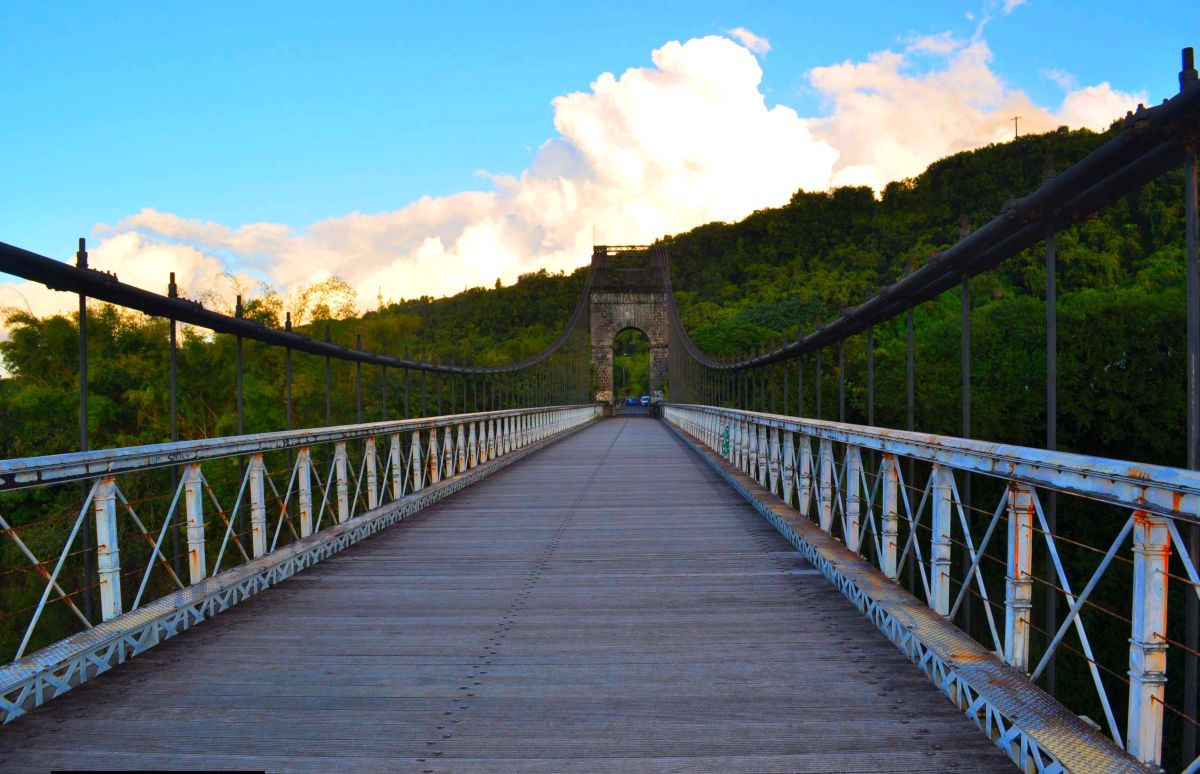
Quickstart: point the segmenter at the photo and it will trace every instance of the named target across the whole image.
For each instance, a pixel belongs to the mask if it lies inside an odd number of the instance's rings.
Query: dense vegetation
[[[890,184],[878,199],[864,187],[794,195],[788,205],[755,213],[737,224],[712,223],[668,238],[677,302],[685,325],[701,348],[720,356],[743,355],[788,339],[872,295],[959,238],[960,222],[977,227],[996,215],[1004,202],[1039,186],[1047,153],[1060,172],[1103,142],[1107,134],[1060,131],[959,154],[938,162],[917,178]],[[1060,449],[1178,466],[1185,462],[1185,304],[1182,179],[1174,172],[1058,236]],[[545,346],[570,316],[585,279],[581,269],[569,275],[530,274],[508,288],[474,289],[450,298],[403,300],[356,318],[336,303],[314,304],[303,330],[351,345],[360,334],[365,347],[442,361],[493,364],[529,354]],[[1040,245],[971,282],[973,437],[1040,447],[1045,441],[1045,267]],[[66,317],[38,319],[13,311],[0,354],[10,375],[0,379],[0,458],[72,450],[77,444],[76,320]],[[100,307],[89,318],[91,433],[95,447],[141,443],[168,439],[166,324]],[[959,295],[952,292],[915,310],[916,429],[955,435],[961,434]],[[183,438],[230,434],[236,427],[233,390],[233,341],[188,330],[182,338],[180,429]],[[906,426],[904,321],[900,318],[875,329],[876,425]],[[283,353],[247,344],[246,431],[283,428]],[[365,418],[433,412],[454,387],[434,379],[427,387],[425,408],[419,402],[418,378],[373,372],[366,375]],[[845,404],[839,407],[836,352],[823,353],[822,416],[866,422],[865,336],[845,344]],[[324,361],[297,355],[295,385],[297,426],[324,424]],[[1084,503],[1062,504],[1061,516],[1079,540],[1105,548],[1122,516]],[[619,395],[644,393],[646,348],[632,339],[618,343]],[[1093,718],[1101,718],[1083,662],[1077,658],[1060,669],[1060,689]],[[1093,636],[1100,662],[1123,667],[1128,625],[1100,620]],[[335,422],[355,419],[354,366],[335,364]],[[790,364],[788,394],[783,394],[783,367],[774,370],[763,408],[798,411],[797,364]],[[1123,615],[1128,613],[1127,567],[1116,567],[1097,596]],[[281,324],[282,302],[270,292],[249,302],[246,313],[274,326]],[[0,587],[0,609],[21,609],[35,583]],[[1081,585],[1095,556],[1064,551],[1068,567]],[[805,415],[816,414],[813,357],[804,364]],[[1121,680],[1106,676],[1118,716],[1123,716]],[[975,496],[989,513],[997,495],[981,482]],[[0,541],[0,558],[8,568],[18,561],[11,545]],[[0,621],[0,653],[11,653],[12,635]],[[1182,610],[1182,585],[1178,585],[1172,609]],[[1168,687],[1177,706],[1179,682]],[[982,634],[978,611],[973,632]]]

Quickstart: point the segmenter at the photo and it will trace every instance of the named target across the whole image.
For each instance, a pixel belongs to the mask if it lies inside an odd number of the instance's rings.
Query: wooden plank
[[[270,770],[567,771],[1011,771],[1012,764],[733,492],[652,419],[634,418],[604,421],[299,575],[0,730],[5,771],[75,768],[265,768]]]

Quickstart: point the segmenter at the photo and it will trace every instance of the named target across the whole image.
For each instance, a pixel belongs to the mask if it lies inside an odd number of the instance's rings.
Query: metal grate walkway
[[[619,418],[602,422],[293,578],[0,730],[0,769],[125,768],[522,772],[669,771],[1014,771],[1013,765],[839,594],[694,455],[653,419]]]

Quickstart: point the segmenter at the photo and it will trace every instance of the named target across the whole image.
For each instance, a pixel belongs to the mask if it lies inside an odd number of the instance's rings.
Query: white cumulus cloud
[[[992,53],[984,40],[959,41],[943,34],[911,41],[905,53],[887,51],[873,54],[864,62],[847,62],[811,70],[810,82],[831,106],[830,115],[808,122],[813,134],[838,149],[840,155],[832,179],[833,185],[868,185],[880,190],[887,182],[917,175],[933,161],[953,153],[1013,138],[1013,116],[1019,116],[1022,133],[1049,131],[1062,124],[1101,130],[1146,96],[1115,91],[1106,83],[1070,91],[1057,110],[1036,105],[1024,92],[1008,85],[991,70]],[[944,55],[941,65],[924,71],[917,70],[911,53]]]
[[[1012,137],[1012,116],[1020,115],[1022,132],[1046,131],[1061,124],[1102,128],[1146,96],[1121,93],[1106,83],[1068,89],[1060,106],[1042,107],[998,77],[991,68],[992,54],[982,37],[962,41],[946,33],[908,40],[903,48],[810,70],[809,81],[826,103],[822,116],[802,117],[785,105],[767,106],[762,87],[762,67],[752,50],[768,50],[767,41],[741,28],[730,32],[741,44],[721,35],[668,43],[653,52],[651,66],[601,74],[587,89],[553,99],[555,135],[541,146],[530,168],[517,176],[488,176],[492,189],[421,198],[391,212],[342,214],[298,229],[270,222],[233,226],[147,209],[96,231],[103,241],[93,250],[93,265],[118,272],[122,280],[161,292],[172,269],[189,295],[201,296],[230,269],[253,272],[283,289],[337,275],[355,287],[366,307],[380,294],[391,299],[450,294],[538,269],[569,270],[589,261],[592,243],[643,243],[711,221],[735,221],[756,210],[784,204],[797,189],[824,190],[837,185],[868,185],[879,191],[887,182],[916,175],[932,162],[952,153]],[[72,308],[70,295],[10,285],[0,291],[0,305],[23,303],[11,294],[20,291],[37,312]]]
[[[760,55],[764,55],[771,50],[771,45],[767,39],[756,34],[744,27],[738,27],[728,31],[731,36],[735,38],[754,53]]]

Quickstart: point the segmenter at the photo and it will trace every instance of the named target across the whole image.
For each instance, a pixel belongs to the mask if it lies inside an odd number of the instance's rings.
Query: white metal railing
[[[1095,688],[1108,734],[1141,762],[1157,766],[1162,755],[1168,645],[1184,646],[1168,636],[1168,582],[1183,583],[1185,594],[1200,593],[1200,574],[1179,532],[1200,515],[1200,472],[942,436],[696,405],[665,405],[664,419],[684,430],[895,581],[911,562],[917,569],[919,595],[938,614],[953,620],[969,592],[979,598],[985,621],[982,642],[1009,664],[1037,680],[1072,631]],[[1125,723],[1119,723],[1106,684],[1121,672],[1097,662],[1084,611],[1096,616],[1092,594],[1118,558],[1130,566],[1127,679],[1128,701]],[[1075,548],[1048,527],[1038,489],[1081,497],[1119,507],[1123,512],[1109,528],[1104,544],[1090,549],[1098,558],[1083,586],[1072,585],[1061,551]],[[1035,579],[1057,588],[1069,611],[1053,632],[1044,632],[1039,654],[1031,648]],[[993,509],[976,509],[960,495],[955,472],[1001,479],[1003,491]],[[1032,563],[1036,536],[1041,534],[1053,577],[1038,579]],[[955,589],[951,566],[957,558],[965,568]],[[986,517],[986,529],[968,523],[972,516]],[[1003,567],[984,572],[988,560]],[[1184,770],[1200,770],[1200,758]],[[1007,543],[1001,560],[996,543]],[[1129,557],[1120,556],[1130,538]]]
[[[17,664],[25,655],[51,605],[59,602],[85,632],[97,626],[80,611],[79,593],[90,586],[98,592],[101,622],[113,622],[150,604],[153,592],[192,589],[226,570],[263,559],[321,532],[382,511],[451,478],[593,420],[601,409],[587,405],[520,409],[212,439],[0,461],[0,493],[8,493],[0,504],[0,533],[10,538],[44,584],[36,605],[26,611],[23,634],[12,658]],[[83,482],[83,503],[69,518],[50,523],[28,517],[38,501],[15,490],[62,490],[68,482]],[[84,519],[94,519],[97,542],[97,576],[66,583],[64,569],[79,552],[76,544]],[[141,490],[154,469],[179,471],[173,493],[142,498],[127,495],[123,485],[132,479]],[[186,534],[186,557],[170,557],[166,536],[174,529]],[[35,552],[55,539],[62,541],[54,559],[45,562]],[[0,696],[0,716],[7,720],[21,712]],[[232,473],[219,484],[210,480],[210,467]],[[159,507],[151,519],[140,507],[157,500]],[[4,514],[19,509],[23,518]]]

